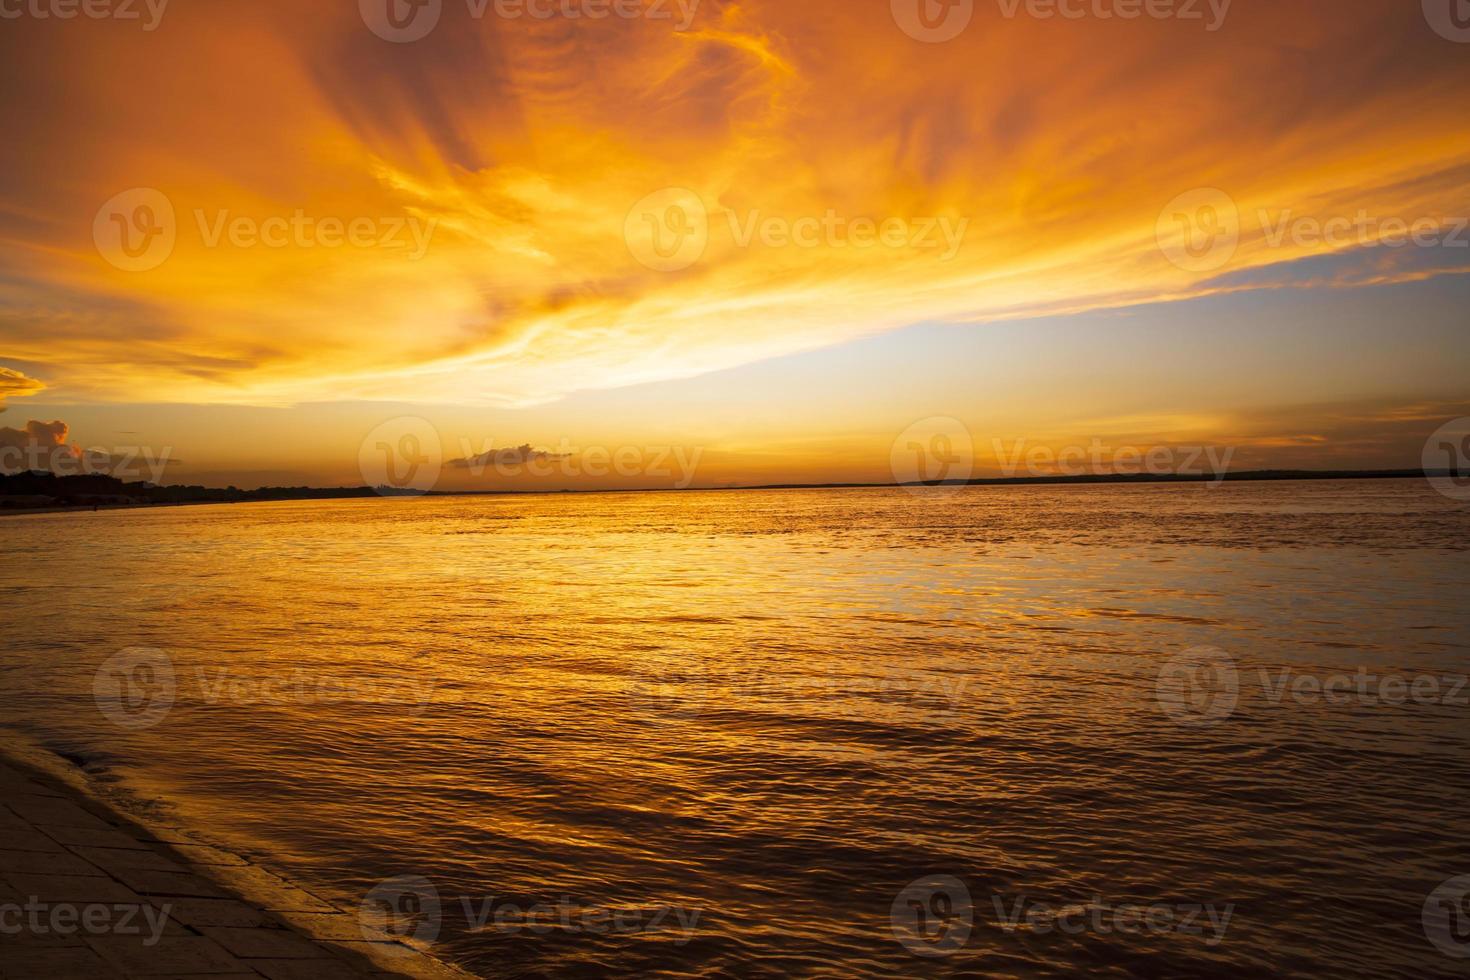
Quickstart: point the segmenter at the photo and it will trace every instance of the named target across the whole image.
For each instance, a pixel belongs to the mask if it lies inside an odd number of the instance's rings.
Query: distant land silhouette
[[[571,490],[485,490],[420,492],[389,487],[264,487],[252,490],[184,485],[160,486],[145,482],[126,482],[107,475],[61,475],[34,471],[0,475],[0,512],[45,510],[295,500],[430,496],[502,496],[576,493],[689,492],[715,492],[740,490],[853,489],[990,486],[1130,484],[1417,478],[1452,476],[1449,470],[1397,470],[1263,470],[1224,474],[1159,475],[1153,474],[998,478],[902,483],[796,483],[741,486],[693,487],[683,490],[656,487],[644,488]]]

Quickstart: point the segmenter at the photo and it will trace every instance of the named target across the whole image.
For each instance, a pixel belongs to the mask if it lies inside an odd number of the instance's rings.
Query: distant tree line
[[[178,485],[160,486],[145,482],[124,482],[114,477],[99,474],[59,476],[49,472],[30,471],[0,476],[0,507],[11,509],[78,506],[213,503],[301,499],[328,499],[402,495],[402,491],[385,487],[376,490],[368,487],[338,488],[287,487],[267,487],[247,491],[235,487],[217,488]]]

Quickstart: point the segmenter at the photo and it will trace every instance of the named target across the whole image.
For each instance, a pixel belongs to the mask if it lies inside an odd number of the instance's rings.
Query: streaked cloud
[[[81,398],[285,404],[308,400],[388,399],[522,407],[581,391],[687,377],[924,322],[971,322],[1118,307],[1291,282],[1337,287],[1303,262],[1343,250],[1297,239],[1272,242],[1255,217],[1286,212],[1321,222],[1356,213],[1440,221],[1465,212],[1470,143],[1460,111],[1470,61],[1398,0],[1367,0],[1323,14],[1301,4],[1235,4],[1221,31],[1151,20],[1074,23],[1005,17],[981,4],[971,27],[946,45],[907,38],[881,3],[705,2],[685,33],[666,20],[470,19],[463,4],[445,3],[442,22],[421,42],[391,45],[367,30],[354,4],[304,5],[272,0],[236,9],[177,5],[153,33],[83,23],[7,23],[0,79],[26,99],[7,99],[0,250],[0,345],[19,360],[55,366],[56,381]],[[156,188],[172,207],[174,242],[157,267],[131,272],[107,262],[93,240],[100,206],[128,188]],[[1170,262],[1157,237],[1165,204],[1200,187],[1224,191],[1240,217],[1227,265],[1195,272]],[[695,262],[671,272],[648,267],[624,239],[634,205],[669,187],[693,192],[708,239]],[[967,230],[950,260],[912,235],[880,239],[884,222],[959,226]],[[742,234],[768,220],[791,230],[831,216],[848,230],[804,244]],[[1375,273],[1384,281],[1446,272],[1390,258]],[[259,235],[286,223],[279,246],[230,237],[238,221]],[[406,229],[433,229],[417,260]],[[141,214],[124,207],[121,225],[142,236]],[[366,222],[356,244],[342,244],[354,222]]]
[[[44,390],[46,386],[43,382],[27,376],[16,370],[0,366],[0,410],[4,409],[6,398],[32,395]]]

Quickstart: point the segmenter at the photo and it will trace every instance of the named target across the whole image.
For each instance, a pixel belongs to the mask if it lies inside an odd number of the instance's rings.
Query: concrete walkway
[[[365,933],[357,917],[236,856],[168,831],[148,830],[49,777],[0,763],[0,976],[8,980],[37,980],[195,977],[313,980],[379,976],[464,980],[467,975],[383,934]]]

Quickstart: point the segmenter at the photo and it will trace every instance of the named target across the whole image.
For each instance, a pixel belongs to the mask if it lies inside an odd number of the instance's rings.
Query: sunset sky
[[[688,486],[894,479],[893,454],[911,428],[956,419],[973,441],[975,475],[997,475],[996,445],[1234,446],[1234,467],[1413,467],[1434,428],[1470,411],[1470,37],[1426,0],[1241,0],[1192,4],[1202,16],[1120,17],[1129,2],[1073,2],[1074,19],[1009,0],[905,10],[905,0],[669,0],[652,9],[590,0],[521,3],[378,0],[133,3],[139,17],[58,17],[48,0],[6,0],[0,20],[0,175],[0,446],[35,442],[171,455],[168,482],[359,484],[363,442],[411,417],[432,425],[446,461],[519,446],[574,459],[593,448],[649,460],[677,446],[699,465]],[[592,475],[569,463],[536,486],[659,486],[644,473]],[[527,484],[522,477],[449,465],[441,489]]]

